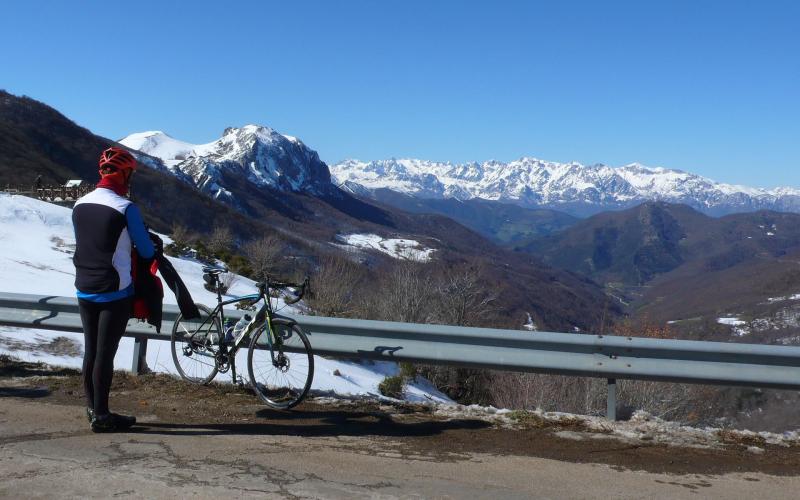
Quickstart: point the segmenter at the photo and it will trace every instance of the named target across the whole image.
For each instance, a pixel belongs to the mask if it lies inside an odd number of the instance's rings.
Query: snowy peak
[[[151,131],[132,134],[118,141],[125,146],[157,158],[176,176],[187,179],[197,187],[219,198],[232,200],[232,192],[226,187],[225,174],[245,177],[251,183],[257,186],[298,192],[302,191],[317,194],[326,192],[332,188],[329,171],[316,152],[310,149],[295,137],[283,135],[268,127],[250,124],[239,128],[231,127],[225,129],[220,139],[204,144],[194,144],[178,140],[161,131]]]
[[[122,144],[131,149],[137,150],[160,159],[169,167],[174,166],[189,157],[199,155],[198,151],[203,151],[203,146],[192,144],[175,139],[161,131],[148,131],[139,133],[132,134],[119,141]]]
[[[708,213],[716,214],[763,209],[800,211],[800,190],[789,188],[769,190],[719,183],[688,172],[660,167],[650,167],[637,163],[614,167],[601,164],[585,165],[576,162],[566,163],[551,162],[530,157],[524,157],[508,163],[491,160],[486,162],[457,164],[411,159],[391,159],[367,162],[347,160],[331,167],[331,173],[337,183],[354,192],[384,188],[422,198],[456,198],[461,200],[474,198],[512,202],[529,207],[550,207],[582,216],[606,210],[624,208],[649,200],[683,203]]]

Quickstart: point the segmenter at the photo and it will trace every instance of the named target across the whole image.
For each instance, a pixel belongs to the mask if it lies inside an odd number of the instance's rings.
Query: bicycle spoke
[[[280,340],[273,346],[272,352],[268,347],[268,332],[264,330],[257,332],[252,341],[248,355],[248,367],[253,387],[264,402],[277,408],[290,408],[301,401],[309,389],[313,375],[313,356],[310,345],[299,328],[276,320],[274,324],[276,337]],[[299,352],[285,352],[290,349]]]
[[[217,367],[215,358],[216,352],[214,338],[220,333],[219,322],[216,316],[212,316],[210,310],[206,307],[198,304],[198,309],[202,315],[199,319],[185,320],[179,315],[173,328],[172,337],[172,353],[176,368],[183,379],[191,382],[204,384],[209,382],[217,374]]]

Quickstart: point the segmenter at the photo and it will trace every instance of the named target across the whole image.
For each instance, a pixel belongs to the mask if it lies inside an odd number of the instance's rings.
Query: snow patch
[[[526,419],[539,419],[555,426],[562,425],[579,430],[560,430],[555,434],[566,439],[578,440],[589,439],[615,439],[632,444],[651,443],[672,446],[702,448],[717,448],[729,443],[745,443],[759,441],[765,444],[787,447],[792,446],[800,446],[800,430],[794,430],[781,433],[759,432],[711,427],[694,427],[675,422],[665,421],[644,411],[636,411],[628,421],[610,421],[604,417],[580,415],[558,412],[547,412],[540,409],[529,411],[512,411],[490,407],[454,405],[439,405],[434,409],[434,414],[452,419],[469,418],[477,418],[499,425],[510,427],[524,426]],[[754,446],[750,453],[760,453],[756,448],[764,449]]]
[[[717,318],[717,322],[724,325],[731,326],[734,335],[741,337],[750,334],[751,332],[747,322],[739,319],[736,315],[731,317],[723,317]]]
[[[384,238],[375,234],[350,234],[348,235],[338,235],[337,238],[344,246],[359,249],[375,250],[390,256],[396,259],[416,261],[417,262],[427,262],[431,260],[435,249],[422,247],[418,241],[410,239],[390,238]]]
[[[773,303],[778,302],[789,301],[800,300],[800,293],[796,293],[796,294],[785,296],[776,297],[770,298],[767,299],[767,303]]]
[[[732,326],[738,326],[746,324],[746,321],[741,320],[737,317],[721,317],[717,319],[717,323]]]
[[[531,313],[526,313],[527,317],[527,321],[526,322],[523,326],[524,329],[530,331],[538,331],[538,328],[536,324],[533,320],[530,314]]]

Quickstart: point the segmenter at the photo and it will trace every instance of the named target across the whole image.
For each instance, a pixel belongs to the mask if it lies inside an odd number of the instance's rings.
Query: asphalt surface
[[[627,446],[611,440],[581,442],[557,438],[554,428],[503,429],[477,419],[444,419],[409,408],[388,409],[374,403],[341,407],[309,403],[292,413],[265,410],[252,396],[232,388],[196,388],[163,378],[117,377],[111,407],[136,413],[141,423],[129,432],[116,434],[92,434],[84,415],[76,376],[67,372],[53,378],[33,370],[0,374],[0,498],[218,498],[226,496],[269,498],[772,498],[797,498],[800,485],[798,449],[767,449],[759,455],[743,452],[743,445],[715,451],[655,446]]]

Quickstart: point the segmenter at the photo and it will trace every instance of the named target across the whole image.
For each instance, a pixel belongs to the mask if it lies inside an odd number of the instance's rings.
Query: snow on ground
[[[781,330],[792,330],[800,327],[800,308],[795,304],[789,304],[765,317],[756,317],[747,321],[739,319],[739,316],[729,315],[723,317],[717,318],[717,322],[731,327],[732,334],[740,337],[756,333]],[[800,294],[787,295],[789,296],[769,298],[762,304],[773,304],[800,300]]]
[[[728,443],[753,443],[746,450],[751,453],[757,454],[765,452],[763,445],[800,446],[800,430],[786,431],[782,433],[759,432],[711,427],[698,428],[663,420],[644,411],[636,411],[628,421],[612,421],[600,416],[588,416],[557,412],[547,412],[539,409],[531,411],[513,411],[475,405],[440,405],[433,409],[435,415],[454,419],[465,418],[477,418],[499,425],[512,427],[539,420],[558,426],[559,424],[577,430],[561,430],[555,434],[565,439],[582,440],[595,440],[612,439],[625,442],[634,446],[643,443],[696,448],[716,448]]]
[[[74,296],[74,268],[71,260],[75,242],[71,218],[71,209],[21,196],[0,194],[0,277],[0,291],[4,292]],[[0,354],[9,354],[24,360],[79,368],[82,362],[83,338],[81,334],[0,326]],[[333,360],[316,356],[315,361],[315,374],[312,391],[351,396],[379,396],[378,385],[387,375],[397,375],[398,366],[393,362],[363,363],[355,361]],[[195,260],[168,257],[189,289],[195,301],[211,306],[216,303],[216,296],[203,288],[202,271],[203,264]],[[175,373],[169,342],[153,341],[148,344],[147,365],[156,372]],[[414,402],[452,402],[423,379],[408,384],[405,399]],[[133,353],[133,339],[123,337],[115,361],[115,368],[130,370]],[[253,281],[238,275],[228,291],[232,295],[243,295],[254,292]],[[275,309],[287,313],[299,313],[298,309],[286,305],[278,298]],[[244,370],[241,375],[246,376],[246,351],[240,351],[237,357],[237,366]],[[175,296],[166,288],[164,302],[168,304],[176,304]],[[218,380],[230,380],[229,374],[218,375]],[[169,331],[171,325],[165,324],[161,331]]]
[[[747,325],[747,322],[738,318],[738,316],[731,316],[727,317],[723,317],[717,318],[717,323],[725,325],[731,326],[733,331],[734,335],[739,336],[744,336],[750,334],[751,332]]]
[[[789,296],[772,297],[767,299],[767,303],[772,303],[785,301],[789,301],[800,300],[800,293],[796,293],[798,294],[787,295]]]
[[[529,313],[525,313],[527,314],[527,320],[525,324],[523,326],[524,329],[530,331],[538,331],[538,328],[536,324]]]
[[[352,234],[348,235],[338,235],[337,239],[343,243],[345,247],[350,247],[360,249],[370,249],[378,251],[397,259],[411,260],[421,262],[425,262],[430,261],[435,249],[427,248],[422,247],[418,241],[409,239],[398,239],[384,238],[375,234]]]
[[[732,326],[738,326],[746,324],[746,321],[741,320],[737,317],[721,317],[717,319],[717,323]]]

